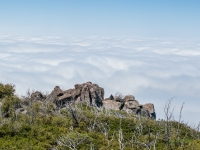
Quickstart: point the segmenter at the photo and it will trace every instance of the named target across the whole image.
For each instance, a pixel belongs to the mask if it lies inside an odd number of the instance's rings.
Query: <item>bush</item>
[[[2,100],[2,104],[1,109],[3,116],[8,117],[12,115],[14,112],[15,114],[15,110],[18,108],[20,108],[20,104],[21,100],[17,97],[15,96],[11,96],[13,97],[6,97]]]
[[[0,99],[2,104],[1,108],[1,112],[3,116],[8,117],[12,115],[15,111],[15,109],[19,108],[20,107],[20,103],[21,101],[18,97],[14,95],[15,91],[15,85],[11,84],[4,84],[0,83]]]
[[[5,97],[9,97],[14,95],[15,91],[15,85],[11,84],[4,84],[0,83],[0,99],[4,98]]]

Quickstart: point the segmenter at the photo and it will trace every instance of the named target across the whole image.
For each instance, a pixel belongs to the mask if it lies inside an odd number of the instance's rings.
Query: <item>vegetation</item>
[[[71,104],[59,110],[53,103],[47,102],[33,101],[31,98],[31,92],[27,92],[26,96],[19,98],[14,94],[15,90],[12,84],[5,85],[0,82],[0,96],[1,106],[0,129],[0,149],[5,150],[52,150],[103,150],[107,149],[114,150],[157,150],[200,150],[200,137],[199,126],[192,128],[181,121],[181,114],[182,110],[181,108],[179,121],[173,121],[173,112],[171,109],[171,101],[168,101],[165,106],[165,112],[166,116],[165,120],[154,120],[120,111],[108,110],[101,108],[89,106],[85,103]],[[26,113],[21,113],[18,109],[22,107],[28,112]]]

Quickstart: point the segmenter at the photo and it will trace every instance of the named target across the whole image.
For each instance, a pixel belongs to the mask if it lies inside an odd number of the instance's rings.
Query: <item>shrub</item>
[[[12,116],[12,115],[18,107],[19,108],[20,108],[20,104],[21,100],[16,96],[7,96],[9,97],[4,97],[2,101],[1,111],[2,111],[3,116],[7,117]]]
[[[4,84],[0,83],[0,99],[4,98],[5,97],[9,97],[14,95],[15,89],[15,85],[11,84]]]

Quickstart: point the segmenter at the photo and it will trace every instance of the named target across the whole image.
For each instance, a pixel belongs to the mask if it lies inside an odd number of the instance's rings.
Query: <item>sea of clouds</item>
[[[0,82],[7,83],[12,83],[16,85],[16,93],[19,95],[24,95],[28,89],[51,92],[57,84],[63,89],[73,88],[73,84],[82,83],[89,81],[96,83],[105,89],[105,97],[120,91],[123,95],[130,94],[134,95],[141,104],[150,103],[154,103],[157,115],[157,118],[164,118],[164,113],[163,108],[165,104],[169,99],[173,98],[172,103],[172,110],[175,106],[174,113],[175,119],[178,119],[180,108],[184,101],[183,116],[183,121],[197,124],[200,120],[199,118],[200,114],[200,40],[196,39],[178,39],[156,38],[141,38],[119,37],[100,37],[96,36],[84,37],[34,37],[2,35],[0,38]]]

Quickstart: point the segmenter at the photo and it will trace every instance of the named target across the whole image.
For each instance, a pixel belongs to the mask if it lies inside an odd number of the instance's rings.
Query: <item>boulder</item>
[[[109,98],[110,100],[114,100],[114,98],[112,94],[111,94]]]
[[[141,109],[143,108],[139,109],[138,109],[136,113],[138,115],[149,118],[150,116],[149,111],[145,109]]]
[[[149,103],[144,105],[140,105],[138,101],[137,101],[133,95],[127,95],[122,99],[124,100],[120,101],[115,98],[115,102],[112,103],[110,102],[111,100],[106,99],[105,102],[103,100],[103,104],[107,105],[103,107],[108,108],[108,105],[112,105],[116,107],[113,108],[115,109],[117,108],[115,103],[118,102],[122,104],[118,106],[120,106],[118,110],[123,110],[129,113],[134,113],[132,114],[140,115],[146,117],[153,118],[151,119],[156,119],[156,115],[154,107],[155,106],[151,103]],[[109,102],[106,102],[107,101]]]
[[[107,109],[120,110],[120,108],[122,104],[122,103],[116,101],[110,100],[104,100],[103,102],[103,106],[106,110]]]
[[[15,110],[16,113],[27,114],[28,114],[28,111],[23,108],[17,108],[19,109]]]
[[[31,94],[31,99],[33,100],[42,101],[46,98],[41,92],[37,91]]]
[[[136,98],[132,95],[126,95],[123,99],[123,105],[124,103],[122,110],[123,110],[130,113],[137,114],[137,115],[142,113],[139,112],[141,112],[141,108],[138,101],[134,99]]]
[[[139,102],[137,100],[133,100],[131,101],[125,101],[124,103],[124,107],[128,109],[132,109],[139,108]]]
[[[144,104],[142,107],[142,108],[144,111],[148,111],[149,113],[149,117],[153,119],[156,119],[156,115],[154,105],[151,103],[146,103],[148,104]]]
[[[150,103],[143,105],[139,105],[139,107],[135,108],[135,111],[133,111],[134,113],[141,116],[150,118],[155,119],[156,119],[156,115],[154,107],[155,106],[151,103]],[[134,110],[133,108],[132,110]]]
[[[85,82],[87,83],[80,84],[76,84],[74,85],[74,89],[70,89],[63,91],[58,87],[60,86],[56,86],[52,92],[48,95],[46,99],[47,101],[51,101],[55,102],[58,106],[66,104],[69,102],[75,101],[73,102],[80,101],[86,101],[88,104],[100,107],[102,106],[102,101],[104,98],[104,89],[100,87],[96,84],[92,84],[92,82]]]
[[[64,94],[62,90],[61,90],[59,86],[56,86],[53,91],[49,94],[45,100],[48,101],[55,102],[55,99],[56,101],[58,97],[63,95]]]
[[[114,100],[115,102],[115,99],[113,95],[112,94],[107,98],[104,99],[107,100]]]
[[[76,89],[69,89],[65,91],[64,90],[62,95],[57,95],[56,102],[60,103],[60,105],[63,105],[73,101],[76,101],[80,95],[81,94],[80,90]]]
[[[136,99],[135,101],[135,97],[131,95],[127,95],[123,98],[124,102],[124,107],[123,108],[124,110],[129,109],[134,109],[132,110],[137,111],[138,108],[139,110],[139,103]]]
[[[134,101],[135,99],[136,98],[132,95],[127,95],[123,98],[125,102],[126,101]]]

